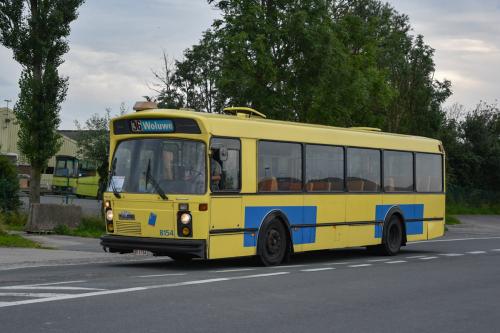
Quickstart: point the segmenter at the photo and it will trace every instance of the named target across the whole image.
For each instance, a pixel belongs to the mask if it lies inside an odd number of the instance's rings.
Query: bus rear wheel
[[[282,263],[286,256],[288,248],[288,240],[284,225],[278,219],[274,219],[264,227],[259,236],[258,243],[258,250],[259,258],[263,265],[268,266],[273,266]]]
[[[388,256],[393,256],[397,254],[400,250],[401,246],[403,242],[403,231],[401,218],[397,215],[393,215],[388,222],[384,227],[383,235],[382,244],[372,247],[367,248],[376,254]]]

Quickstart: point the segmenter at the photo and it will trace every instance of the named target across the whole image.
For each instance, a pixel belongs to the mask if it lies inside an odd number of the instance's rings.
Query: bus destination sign
[[[166,119],[135,119],[130,121],[130,128],[132,133],[170,133],[174,132],[174,125],[172,120]]]

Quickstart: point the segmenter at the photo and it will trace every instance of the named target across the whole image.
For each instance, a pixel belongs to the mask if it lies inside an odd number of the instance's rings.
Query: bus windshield
[[[75,159],[60,157],[56,157],[56,166],[55,170],[54,175],[60,177],[75,177],[76,175],[76,163]]]
[[[175,139],[133,139],[120,142],[115,151],[113,164],[114,169],[113,174],[114,183],[120,180],[119,192],[140,193],[156,193],[155,182],[164,193],[185,194],[203,194],[206,190],[206,151],[205,144],[199,141]]]

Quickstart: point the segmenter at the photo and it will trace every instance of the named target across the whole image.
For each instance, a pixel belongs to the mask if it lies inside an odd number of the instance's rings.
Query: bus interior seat
[[[331,187],[332,187],[330,182],[325,182],[319,181],[317,182],[311,182],[307,183],[307,191],[310,192],[327,192],[331,191]]]
[[[348,187],[349,191],[364,191],[365,189],[365,182],[361,179],[350,179],[348,182]]]
[[[260,181],[259,184],[258,189],[259,187],[259,191],[268,192],[276,192],[278,189],[278,183],[276,178],[274,177],[270,177],[272,178],[267,178]]]

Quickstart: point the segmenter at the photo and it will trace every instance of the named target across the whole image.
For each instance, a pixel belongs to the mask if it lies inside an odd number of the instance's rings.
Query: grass
[[[28,219],[28,218],[27,214],[20,212],[2,212],[4,213],[0,213],[0,224],[2,224],[6,230],[19,231],[23,231]]]
[[[462,223],[456,218],[456,217],[452,215],[446,214],[445,220],[446,218],[446,224],[449,225],[454,225]]]
[[[447,214],[456,215],[500,215],[500,204],[489,204],[473,205],[473,206],[466,204],[448,203],[446,208]]]
[[[59,225],[54,229],[54,233],[62,235],[77,236],[82,237],[97,238],[102,236],[105,232],[105,224],[102,218],[95,217],[84,217],[78,228],[72,229],[65,225]]]
[[[13,235],[9,234],[4,231],[0,231],[0,247],[12,247],[33,248],[43,248],[41,245],[28,239],[22,237],[18,235]]]

